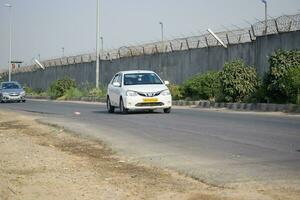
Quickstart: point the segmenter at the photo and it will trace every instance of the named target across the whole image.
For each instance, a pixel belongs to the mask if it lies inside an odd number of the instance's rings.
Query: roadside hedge
[[[280,103],[297,103],[297,95],[299,95],[299,82],[298,84],[299,79],[300,57],[300,51],[294,50],[289,51],[277,50],[269,59],[270,69],[266,76],[265,83],[267,87],[267,94],[269,97],[271,102]]]
[[[56,99],[63,96],[69,89],[77,87],[75,81],[67,77],[65,77],[65,78],[57,80],[51,84],[49,88],[48,93],[51,99]]]
[[[255,68],[248,66],[241,60],[233,60],[235,61],[227,62],[225,63],[224,68],[220,73],[220,77],[222,89],[222,94],[224,95],[224,99],[225,101],[236,102],[241,102],[247,99],[251,94],[255,92],[258,87],[258,80]]]
[[[221,86],[219,77],[220,73],[215,71],[210,71],[203,74],[198,74],[185,81],[182,86],[183,96],[190,99],[195,100],[201,99],[210,100],[214,101],[220,93],[221,89]]]

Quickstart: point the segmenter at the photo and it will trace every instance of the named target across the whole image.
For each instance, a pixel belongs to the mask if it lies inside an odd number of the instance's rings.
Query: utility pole
[[[100,38],[101,40],[101,51],[103,54],[104,48],[103,44],[104,45],[103,39],[102,35]]]
[[[100,20],[100,0],[97,0],[96,17],[96,88],[99,88],[99,67],[100,57],[99,46],[100,30],[100,24],[99,26]]]
[[[64,57],[64,49],[65,51],[64,47],[60,48],[62,49],[62,57]]]
[[[267,0],[261,0],[265,5],[265,28],[264,33],[266,36],[267,32],[267,28],[268,30],[267,25]]]
[[[163,44],[164,41],[164,27],[163,22],[159,22],[159,23],[161,26],[161,40]]]
[[[12,53],[12,5],[10,4],[5,4],[4,7],[8,7],[9,9],[9,68],[8,66],[9,70],[8,68],[9,74],[9,81],[11,81],[11,71],[12,71],[11,67]]]

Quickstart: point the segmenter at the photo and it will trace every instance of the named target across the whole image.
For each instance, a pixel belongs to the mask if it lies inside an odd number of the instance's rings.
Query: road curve
[[[133,113],[126,115],[116,114],[108,114],[104,105],[79,103],[44,101],[33,101],[29,100],[25,103],[14,103],[0,104],[0,109],[27,112],[40,116],[43,121],[58,124],[84,135],[103,140],[111,145],[114,149],[134,162],[141,161],[177,170],[209,183],[222,185],[230,183],[253,181],[271,181],[275,180],[292,181],[300,180],[300,117],[294,116],[234,113],[209,111],[198,109],[173,109],[171,114],[165,114],[159,111],[152,113]]]

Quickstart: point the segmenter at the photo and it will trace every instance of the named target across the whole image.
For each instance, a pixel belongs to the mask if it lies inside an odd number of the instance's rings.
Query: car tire
[[[107,103],[106,101],[107,107],[108,114],[109,113],[114,113],[114,111],[115,107],[111,105],[111,103],[109,97],[107,97]]]
[[[170,113],[171,111],[171,107],[163,109],[164,113]]]
[[[25,101],[27,100],[22,100],[23,103],[27,102]]]
[[[124,103],[122,98],[120,98],[120,105],[119,106],[121,115],[122,114],[127,114],[128,113],[128,109],[125,108]]]

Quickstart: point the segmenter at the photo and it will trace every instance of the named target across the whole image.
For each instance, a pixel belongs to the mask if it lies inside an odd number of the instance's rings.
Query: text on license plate
[[[156,98],[145,98],[144,97],[143,102],[158,102],[158,99]]]

